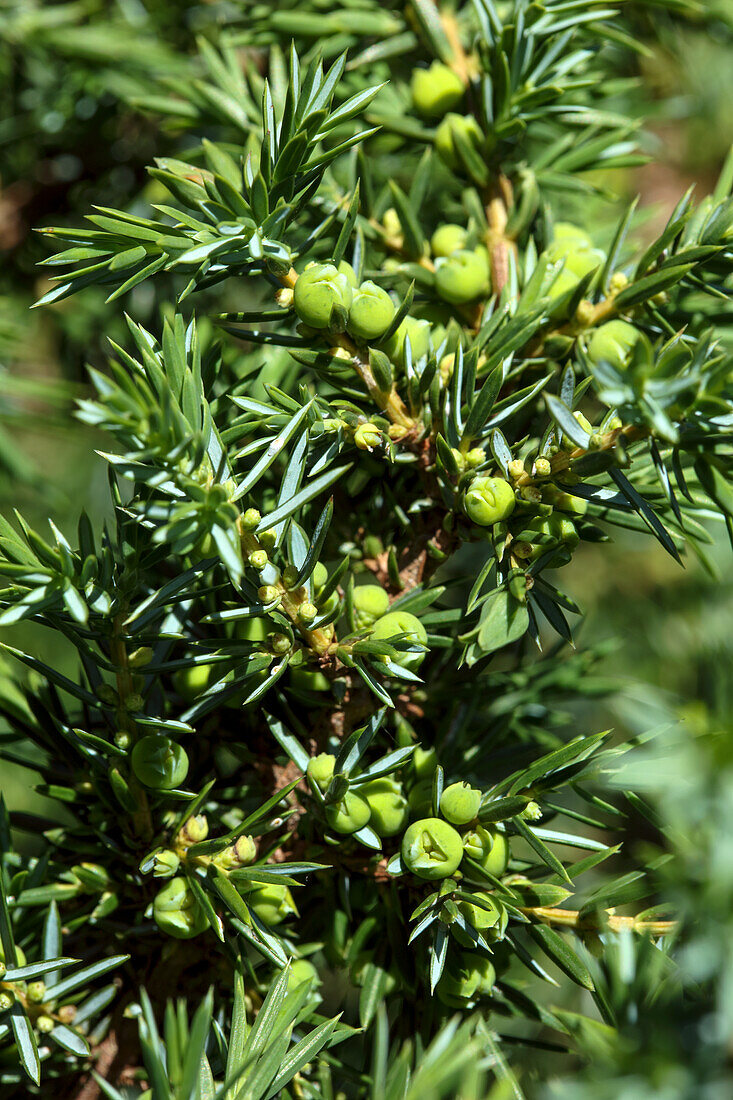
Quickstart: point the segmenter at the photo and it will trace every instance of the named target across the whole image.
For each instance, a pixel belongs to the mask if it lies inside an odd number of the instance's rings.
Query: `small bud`
[[[389,426],[387,434],[391,440],[398,441],[404,438],[408,433],[409,429],[402,425],[394,424]]]
[[[328,753],[321,753],[309,760],[306,771],[308,776],[313,780],[323,793],[329,785],[334,773],[335,755]]]
[[[342,361],[351,361],[352,355],[347,348],[337,345],[329,348],[329,353],[332,357]]]
[[[524,499],[532,503],[540,503],[542,499],[542,492],[535,486],[525,486],[520,489],[520,493],[523,498]]]
[[[541,808],[537,802],[530,801],[520,815],[524,821],[540,821],[543,815]]]
[[[299,574],[299,570],[294,565],[290,564],[284,568],[282,576],[282,582],[287,589],[291,589],[294,588]]]
[[[238,837],[236,841],[214,857],[214,862],[225,870],[229,870],[250,864],[256,859],[257,851],[254,839],[248,835]]]
[[[486,460],[486,453],[482,447],[475,447],[468,451],[465,457],[468,468],[475,468],[483,464]]]
[[[627,287],[629,284],[629,278],[624,272],[618,271],[613,274],[610,279],[609,288],[612,294],[616,294]]]
[[[451,448],[451,452],[456,462],[457,467],[459,471],[463,471],[466,467],[466,462],[464,454],[460,450],[456,448]]]
[[[617,416],[613,416],[608,422],[607,426],[608,430],[614,431],[619,430],[623,427],[623,420]]]
[[[353,603],[355,627],[359,631],[367,629],[375,624],[379,618],[387,613],[389,609],[389,594],[378,584],[368,584],[355,587],[353,595]]]
[[[97,687],[96,692],[97,697],[104,703],[111,706],[116,706],[118,703],[118,695],[114,688],[108,684],[102,683]]]
[[[513,459],[508,465],[508,473],[512,478],[516,479],[522,476],[525,472],[525,466],[521,459]]]
[[[576,322],[582,326],[586,327],[591,324],[595,316],[595,308],[592,302],[584,299],[578,305],[575,315]]]
[[[550,461],[546,458],[542,457],[538,457],[534,464],[534,472],[537,477],[548,477],[552,472],[552,467]]]
[[[287,635],[278,633],[274,633],[269,636],[269,642],[272,652],[278,655],[282,655],[288,652],[291,647],[291,641]]]
[[[251,552],[248,559],[250,565],[258,571],[262,571],[268,565],[268,553],[264,550],[261,549]]]
[[[57,1015],[60,1023],[69,1024],[73,1022],[77,1014],[77,1006],[73,1005],[66,1005],[60,1007],[57,1011]]]
[[[274,548],[277,542],[277,532],[274,528],[269,528],[261,532],[260,532],[258,536],[261,546],[269,552]]]
[[[42,1015],[37,1018],[35,1025],[38,1031],[44,1034],[48,1034],[55,1029],[55,1022],[49,1015]]]
[[[114,735],[114,743],[121,750],[126,751],[130,748],[132,741],[131,734],[125,730],[118,730]]]
[[[254,530],[259,524],[262,518],[260,512],[254,508],[248,508],[244,513],[242,517],[242,523],[246,530]]]
[[[290,309],[293,305],[294,293],[292,288],[288,287],[283,287],[276,293],[275,298],[277,305],[284,309]]]
[[[150,663],[153,657],[153,649],[149,646],[142,646],[133,651],[128,658],[128,663],[130,667],[135,668],[143,667]]]
[[[298,607],[298,616],[299,620],[305,623],[310,623],[318,616],[318,610],[314,604],[309,601],[305,601]]]
[[[4,992],[0,992],[0,1014],[8,1011],[13,1005],[15,1001],[14,993],[6,991]]]
[[[165,849],[157,853],[154,858],[153,867],[153,875],[157,878],[165,878],[170,877],[176,874],[180,865],[180,858],[174,851]]]
[[[523,559],[527,559],[531,557],[533,552],[533,547],[531,543],[520,541],[516,541],[512,543],[512,553],[518,558]]]
[[[368,421],[367,423],[359,425],[354,434],[354,442],[359,449],[371,451],[382,443],[382,433],[376,425]]]
[[[6,973],[7,973],[7,969],[6,965],[4,961],[0,960],[0,982],[4,978]]]
[[[179,832],[178,839],[182,844],[187,845],[198,843],[206,839],[209,831],[208,827],[208,823],[205,815],[199,814],[188,818]]]
[[[29,983],[27,987],[26,994],[28,998],[32,1003],[39,1004],[44,1000],[46,989],[45,982],[41,980],[37,980]]]
[[[125,709],[131,713],[136,713],[142,710],[144,705],[143,697],[137,692],[133,692],[125,698]]]
[[[264,585],[258,588],[258,596],[263,604],[269,604],[273,603],[280,598],[280,591],[276,586],[270,585]]]

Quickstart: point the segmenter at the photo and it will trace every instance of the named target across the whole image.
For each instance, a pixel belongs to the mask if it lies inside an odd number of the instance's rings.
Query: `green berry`
[[[333,776],[336,757],[332,754],[326,753],[321,753],[309,760],[306,771],[307,775],[313,780],[322,792],[325,792],[330,783]]]
[[[401,833],[407,822],[409,807],[400,783],[389,777],[382,777],[370,781],[359,788],[359,793],[365,797],[370,809],[369,824],[380,837],[389,837]]]
[[[600,267],[605,263],[606,255],[601,249],[588,249],[583,251],[575,251],[571,252],[566,256],[565,263],[565,271],[568,271],[579,280],[588,273]]]
[[[337,269],[339,273],[345,276],[351,287],[355,289],[359,285],[357,277],[355,272],[353,266],[344,260],[341,260],[338,265]]]
[[[177,671],[173,677],[174,686],[179,695],[186,701],[193,701],[206,691],[216,678],[215,665],[205,663]]]
[[[400,324],[395,332],[384,344],[383,349],[392,362],[404,368],[406,361],[406,344],[409,339],[413,363],[422,358],[428,352],[430,341],[430,326],[429,321],[408,316]]]
[[[464,953],[459,961],[451,959],[436,987],[436,992],[440,1000],[450,1008],[465,1008],[467,1003],[491,992],[496,978],[494,966],[488,958],[476,954]]]
[[[408,802],[411,816],[415,818],[423,818],[430,815],[432,811],[433,778],[420,780],[410,791],[408,797]]]
[[[458,908],[470,926],[482,932],[493,927],[499,923],[501,918],[501,911],[489,893],[483,892],[478,892],[474,895],[488,908],[464,900],[458,901]]]
[[[440,118],[461,102],[464,94],[464,85],[458,75],[442,62],[434,61],[428,69],[413,69],[411,81],[412,100],[416,111],[425,118]]]
[[[292,895],[288,887],[272,883],[268,883],[257,887],[247,894],[246,901],[249,907],[262,922],[267,925],[277,925],[298,912]]]
[[[461,165],[461,160],[456,144],[455,135],[460,133],[477,151],[483,142],[483,134],[474,116],[464,116],[450,112],[445,117],[437,129],[435,136],[435,149],[439,156],[449,168],[458,169]]]
[[[162,931],[177,939],[189,939],[201,933],[206,928],[208,923],[205,915],[187,881],[182,875],[169,880],[156,896],[153,905],[154,919]]]
[[[406,635],[401,640],[410,643],[427,644],[427,633],[423,625],[417,617],[408,612],[397,611],[386,614],[377,621],[372,631],[372,639],[390,639],[400,634]],[[420,652],[398,652],[394,662],[411,671],[415,671],[422,663],[427,654]]]
[[[564,545],[571,553],[577,548],[579,541],[579,536],[572,520],[554,513],[548,517],[538,517],[525,523],[522,536],[526,537],[526,533],[534,533],[531,538],[532,550],[529,556],[531,560],[536,560],[544,554],[553,546]],[[549,567],[565,564],[563,556],[559,555],[549,560]],[[537,542],[534,535],[538,536]]]
[[[23,949],[16,945],[15,949],[17,961],[17,967],[19,968],[27,965],[27,960]],[[7,965],[7,961],[4,948],[0,938],[0,962]]]
[[[481,803],[482,791],[471,787],[467,782],[458,782],[445,787],[440,800],[440,812],[449,822],[455,825],[465,825],[474,820],[478,813]]]
[[[376,584],[367,584],[355,588],[353,595],[353,602],[355,626],[357,630],[364,630],[372,626],[381,617],[386,614],[389,608],[389,597],[386,591],[380,586]]]
[[[333,332],[345,330],[353,295],[353,290],[348,278],[332,264],[313,263],[308,265],[295,282],[293,302],[296,312],[303,323],[314,329],[327,329]]]
[[[460,304],[472,301],[487,293],[489,288],[489,267],[484,255],[478,251],[458,251],[447,257],[438,260],[436,264],[435,281],[436,289],[441,298],[453,304]]]
[[[461,836],[451,825],[441,819],[429,817],[417,821],[410,825],[403,836],[401,851],[402,860],[407,869],[419,877],[429,880],[443,879],[453,874],[457,869],[463,855],[463,848]]]
[[[561,247],[565,246],[568,250],[575,249],[586,249],[591,247],[591,240],[587,233],[581,228],[571,223],[565,222],[559,222],[554,225],[552,246]]]
[[[132,751],[132,765],[136,776],[144,785],[153,789],[167,790],[179,787],[187,776],[189,763],[187,754],[183,748],[163,734],[149,734],[136,743]]]
[[[330,691],[330,682],[323,672],[318,669],[298,667],[290,669],[290,687],[295,691],[300,692],[311,693],[315,692],[320,693]]]
[[[466,513],[471,520],[481,526],[490,526],[509,517],[514,510],[516,502],[514,490],[504,478],[492,477],[477,477],[471,484],[465,495],[464,506]]]
[[[503,875],[508,864],[509,856],[509,847],[505,834],[479,825],[463,835],[464,854],[479,863],[483,869],[496,877]]]
[[[586,499],[573,495],[561,490],[554,486],[548,486],[543,493],[543,498],[555,508],[561,511],[567,512],[578,515],[584,515],[587,511],[588,503]]]
[[[437,257],[446,257],[465,248],[465,243],[468,235],[466,229],[458,224],[446,223],[436,229],[431,238],[430,245],[433,255]]]
[[[438,761],[437,751],[433,748],[427,749],[418,744],[412,755],[412,765],[416,779],[430,779],[431,783]]]
[[[641,333],[630,323],[616,319],[608,322],[600,326],[593,334],[588,347],[588,353],[590,358],[595,364],[608,363],[621,371],[628,365],[633,349],[641,337]]]
[[[351,335],[366,342],[378,340],[385,332],[393,320],[396,311],[394,303],[386,291],[371,281],[365,281],[355,290],[349,315],[348,330]]]
[[[317,562],[312,573],[312,579],[314,587],[317,593],[324,586],[328,578],[328,570],[324,564],[320,562]]]
[[[326,809],[326,817],[330,827],[335,831],[342,834],[350,834],[364,827],[370,821],[371,811],[368,800],[355,790],[348,790],[340,802],[328,805]]]
[[[313,964],[309,961],[305,959],[294,959],[291,962],[287,983],[287,991],[290,992],[300,987],[303,983],[308,982],[314,987],[321,984],[318,972]]]

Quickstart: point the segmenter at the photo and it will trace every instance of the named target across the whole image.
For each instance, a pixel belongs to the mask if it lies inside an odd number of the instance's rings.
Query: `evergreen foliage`
[[[693,554],[710,569],[711,530],[733,531],[733,374],[725,327],[733,269],[733,155],[709,196],[683,195],[660,236],[638,245],[636,202],[619,210],[600,182],[606,172],[642,163],[633,79],[618,75],[640,44],[635,17],[694,10],[685,0],[614,6],[601,0],[475,0],[471,3],[287,0],[204,6],[187,13],[204,32],[196,47],[160,4],[122,92],[181,139],[150,168],[155,203],[110,207],[103,187],[85,221],[44,230],[53,285],[37,303],[41,309],[100,288],[126,325],[76,412],[99,433],[109,472],[109,513],[101,531],[82,513],[75,536],[37,531],[18,513],[0,521],[0,626],[40,623],[77,653],[74,675],[10,643],[1,647],[19,670],[17,690],[0,698],[0,756],[34,766],[42,793],[59,803],[58,819],[2,811],[0,896],[2,1079],[9,1095],[76,1095],[93,1060],[111,1044],[138,1084],[97,1077],[103,1095],[173,1100],[538,1095],[723,1096],[730,1007],[693,997],[725,965],[715,923],[729,922],[730,875],[701,869],[723,834],[729,762],[712,763],[712,733],[679,748],[672,811],[658,773],[663,737],[578,727],[567,703],[606,693],[596,653],[573,648],[582,612],[555,572],[623,528],[655,539],[680,566]],[[573,1054],[587,1068],[555,1087],[525,1056]],[[682,1004],[690,1027],[710,1038],[683,1063],[675,1046]],[[649,858],[635,863],[619,849],[640,821],[651,834]],[[715,811],[702,823],[688,777],[716,788]],[[29,861],[13,849],[11,827],[38,835],[43,852]],[[710,895],[706,923],[691,933],[696,877]],[[73,19],[73,4],[48,9]]]

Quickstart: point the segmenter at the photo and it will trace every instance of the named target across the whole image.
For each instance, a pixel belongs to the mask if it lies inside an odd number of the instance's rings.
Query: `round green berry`
[[[154,919],[162,931],[177,939],[189,939],[201,933],[206,928],[208,923],[204,912],[185,878],[181,876],[176,876],[168,881],[155,897],[153,904]]]
[[[415,69],[412,74],[411,83],[412,100],[416,111],[425,118],[440,118],[461,102],[464,94],[464,85],[458,75],[442,62],[434,61],[428,69]]]
[[[261,922],[268,925],[277,925],[298,912],[292,895],[288,887],[272,883],[268,883],[257,887],[246,895],[247,904]]]
[[[349,315],[348,330],[351,335],[366,342],[378,340],[386,331],[393,319],[396,311],[395,306],[387,292],[372,281],[365,281],[355,290]]]
[[[216,678],[216,667],[208,663],[194,665],[190,668],[182,669],[174,673],[173,680],[177,692],[186,701],[193,701],[206,691]]]
[[[487,957],[475,954],[464,953],[459,961],[451,959],[436,987],[436,992],[440,1000],[450,1008],[465,1008],[467,1003],[489,994],[493,988],[496,978],[495,968]]]
[[[426,320],[407,316],[400,324],[397,329],[383,345],[383,350],[394,364],[404,367],[406,362],[406,344],[409,339],[413,364],[427,354],[430,342],[430,323]]]
[[[380,586],[376,584],[367,584],[354,588],[353,603],[355,626],[357,630],[364,630],[374,625],[377,620],[388,612],[389,606],[389,597],[386,591]]]
[[[475,894],[476,899],[480,901],[481,905],[464,900],[458,901],[458,908],[470,926],[482,932],[493,927],[499,923],[502,915],[501,910],[494,901],[490,894],[480,891]]]
[[[412,766],[416,779],[430,779],[431,783],[438,761],[438,755],[434,748],[424,748],[420,745],[417,745],[412,754]]]
[[[445,787],[440,800],[440,812],[449,822],[455,825],[465,825],[474,820],[479,811],[482,795],[481,791],[471,787],[467,782],[458,782]]]
[[[311,962],[305,959],[293,959],[291,963],[287,981],[287,991],[290,992],[296,989],[306,982],[315,987],[321,984],[317,969]]]
[[[334,332],[345,330],[353,295],[353,290],[348,278],[332,264],[313,263],[308,265],[295,282],[293,303],[298,316],[305,324],[314,329],[327,329]]]
[[[468,234],[466,229],[458,224],[446,223],[436,229],[431,238],[430,245],[433,255],[437,257],[447,257],[456,252],[464,249]]]
[[[439,156],[449,168],[457,169],[462,165],[456,142],[456,135],[460,134],[477,151],[483,142],[483,134],[474,116],[464,116],[450,112],[445,117],[437,129],[435,136],[435,149]]]
[[[481,526],[489,526],[507,519],[514,511],[516,500],[514,490],[505,479],[494,477],[477,477],[471,484],[465,495],[464,506],[467,515],[472,521]]]
[[[341,260],[338,265],[337,269],[339,273],[345,276],[351,287],[355,289],[359,284],[356,274],[352,265],[345,260]]]
[[[586,249],[591,247],[591,240],[585,230],[569,222],[557,222],[554,227],[553,234],[552,247],[560,248],[565,247],[569,250],[576,249]]]
[[[297,692],[312,693],[320,693],[329,691],[330,687],[330,683],[327,677],[318,669],[298,667],[290,669],[290,685],[291,689]]]
[[[359,793],[367,800],[370,810],[369,824],[380,837],[389,837],[399,834],[406,825],[409,812],[409,807],[400,783],[389,777],[382,777],[373,780],[359,787]]]
[[[433,778],[420,780],[410,791],[408,797],[408,802],[411,815],[414,818],[423,818],[430,815],[432,810]]]
[[[435,287],[441,298],[453,304],[460,304],[469,302],[488,292],[489,284],[489,267],[483,254],[477,251],[458,251],[447,257],[440,259],[436,262]]]
[[[313,780],[322,792],[325,792],[330,783],[333,776],[336,757],[332,754],[326,753],[321,753],[309,760],[306,771],[308,776]]]
[[[478,825],[463,835],[464,854],[479,863],[482,868],[496,877],[503,875],[508,864],[509,856],[509,846],[505,834]]]
[[[443,879],[453,874],[457,869],[463,855],[463,848],[461,836],[455,828],[442,819],[429,817],[417,821],[410,825],[404,834],[401,847],[402,860],[406,868],[419,877],[429,880]]]
[[[625,321],[616,319],[608,322],[600,326],[593,334],[588,347],[588,354],[593,363],[599,365],[605,362],[620,370],[624,369],[628,365],[633,349],[641,337],[641,333],[631,324]]]
[[[178,787],[185,779],[188,772],[189,763],[187,754],[183,748],[163,734],[149,734],[135,744],[132,751],[132,764],[135,775],[144,785],[153,789],[166,790]]]
[[[355,790],[348,790],[341,801],[327,806],[326,811],[326,817],[330,827],[335,831],[342,834],[351,834],[364,827],[370,821],[371,811],[368,800]]]
[[[18,968],[23,967],[27,965],[27,961],[25,953],[17,944],[15,948],[17,962],[16,964]],[[1,939],[0,941],[0,962],[7,965],[7,961],[4,948]]]
[[[372,638],[386,640],[391,639],[398,635],[404,635],[401,641],[425,645],[427,641],[427,633],[424,626],[417,617],[408,612],[394,611],[383,616],[376,623],[372,631]],[[415,671],[422,663],[426,655],[422,652],[398,652],[395,658],[395,663],[411,671]]]

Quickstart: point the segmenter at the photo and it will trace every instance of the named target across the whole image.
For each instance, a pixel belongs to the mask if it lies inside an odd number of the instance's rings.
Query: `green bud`
[[[475,447],[468,451],[465,457],[466,463],[469,468],[475,468],[483,464],[486,460],[486,453],[482,447]]]
[[[440,819],[431,817],[419,820],[410,825],[404,835],[401,848],[402,860],[407,869],[419,877],[430,880],[443,879],[453,874],[457,869],[463,855],[463,848],[461,836],[451,825]]]
[[[550,461],[543,457],[539,457],[535,460],[534,467],[534,472],[537,477],[548,477],[552,472],[552,467]]]
[[[538,536],[537,542],[532,536],[532,550],[530,556],[531,560],[536,560],[548,551],[553,545],[557,546],[564,545],[571,553],[577,548],[579,541],[579,536],[572,520],[554,513],[548,517],[537,517],[524,524],[522,535],[533,532]],[[549,562],[550,567],[564,564],[562,555],[551,558]]]
[[[466,513],[471,520],[481,526],[490,526],[509,517],[515,509],[516,501],[514,490],[502,477],[477,477],[465,493],[464,506]]]
[[[15,950],[17,962],[17,967],[22,967],[28,964],[25,953],[22,948],[16,945]],[[1,938],[0,941],[0,962],[6,964],[7,960]]]
[[[141,646],[132,652],[128,659],[128,663],[131,668],[139,668],[144,667],[150,663],[153,657],[153,649],[149,646]]]
[[[256,843],[251,835],[239,836],[236,841],[215,856],[214,861],[218,866],[228,870],[251,864],[256,859],[257,853]]]
[[[261,922],[267,925],[278,925],[291,916],[299,914],[294,899],[288,887],[272,883],[268,883],[257,887],[247,894],[246,901],[249,907]]]
[[[372,638],[388,640],[400,634],[406,635],[400,640],[410,643],[427,644],[427,633],[424,626],[417,617],[408,612],[397,611],[387,613],[376,622],[372,631]],[[413,672],[422,664],[426,654],[421,652],[398,652],[395,658],[395,663]]]
[[[494,985],[496,976],[494,966],[487,957],[476,954],[463,953],[460,963],[451,959],[436,987],[436,993],[442,1002],[452,1008],[465,1008],[467,1003],[490,993]]]
[[[206,839],[209,831],[208,822],[205,815],[201,814],[187,818],[178,835],[179,840],[182,844],[187,845],[198,843]]]
[[[385,332],[394,318],[396,308],[388,293],[372,281],[364,281],[354,293],[347,326],[349,333],[357,339],[369,342],[379,339]]]
[[[328,577],[328,570],[324,564],[320,562],[317,562],[312,573],[312,580],[316,592],[325,586]]]
[[[35,1025],[38,1031],[42,1034],[50,1034],[56,1026],[53,1018],[45,1014],[38,1017],[35,1022]]]
[[[4,1013],[11,1009],[15,1001],[15,997],[13,993],[9,991],[2,991],[0,994],[0,1013]]]
[[[294,307],[300,319],[311,328],[318,330],[327,329],[333,332],[345,330],[354,292],[347,277],[332,264],[313,263],[308,265],[295,282],[294,293]]]
[[[616,319],[608,322],[596,329],[591,338],[588,348],[588,353],[592,362],[599,365],[605,362],[620,370],[624,369],[629,363],[633,349],[641,337],[641,333],[631,324],[625,321]]]
[[[189,939],[204,931],[208,923],[206,917],[185,877],[178,876],[171,879],[159,892],[154,899],[153,908],[154,919],[162,931],[176,939]]]
[[[262,603],[266,605],[273,603],[280,598],[280,591],[275,585],[261,585],[258,590],[258,596]]]
[[[426,69],[413,69],[411,81],[412,100],[416,111],[425,118],[440,118],[461,102],[464,94],[464,86],[459,76],[445,64],[436,60]]]
[[[463,846],[465,854],[480,864],[483,869],[496,877],[501,877],[506,870],[509,858],[509,848],[507,838],[503,833],[478,825],[463,835]]]
[[[333,776],[336,757],[332,754],[328,753],[321,753],[309,760],[306,771],[307,775],[313,780],[322,792],[325,792],[330,783]]]
[[[242,517],[242,523],[246,530],[254,530],[259,524],[262,518],[260,512],[254,508],[248,508],[244,513]]]
[[[45,981],[40,980],[29,982],[26,990],[26,994],[28,998],[32,1003],[39,1004],[43,1002],[46,991]]]
[[[583,515],[587,513],[588,502],[584,498],[573,495],[561,490],[554,486],[548,486],[543,492],[543,499],[552,505],[558,510],[578,515]]]
[[[568,250],[577,249],[585,249],[591,247],[591,239],[584,229],[568,222],[556,222],[553,231],[553,246],[564,247]]]
[[[163,849],[155,854],[153,864],[153,873],[154,877],[163,878],[167,878],[176,874],[180,866],[180,857],[172,850]]]
[[[406,343],[409,338],[413,364],[428,353],[430,338],[430,323],[426,320],[407,316],[402,321],[395,332],[383,345],[383,349],[392,362],[404,368],[406,361]]]
[[[478,813],[481,802],[482,794],[480,790],[473,788],[466,782],[458,782],[445,787],[440,800],[440,812],[448,821],[455,825],[465,825],[474,820]]]
[[[465,228],[457,224],[447,223],[436,228],[431,238],[430,245],[433,255],[437,257],[446,257],[463,249],[468,235]]]
[[[277,655],[283,655],[291,649],[291,643],[290,639],[287,635],[279,633],[274,633],[269,636],[269,642],[272,652]]]
[[[487,293],[489,288],[489,267],[484,255],[477,251],[459,251],[446,258],[439,259],[436,263],[435,282],[437,293],[445,300],[453,304],[460,304],[472,301]]]
[[[268,553],[264,550],[255,550],[249,556],[248,561],[251,566],[258,571],[264,570],[268,563]]]
[[[359,793],[365,797],[370,809],[369,824],[380,837],[388,837],[396,835],[402,831],[407,823],[409,808],[400,783],[389,777],[382,777],[370,781],[359,788]]]
[[[448,113],[437,129],[435,136],[435,148],[438,155],[449,168],[456,169],[462,165],[455,141],[455,135],[459,133],[478,151],[483,142],[483,134],[474,116],[463,116],[453,113]]]
[[[338,833],[350,834],[362,828],[369,822],[371,812],[368,800],[355,790],[348,790],[340,802],[326,806],[326,817],[331,828]]]
[[[318,614],[318,610],[312,602],[306,600],[299,605],[298,610],[298,617],[301,622],[308,624],[314,621]]]
[[[355,628],[360,631],[370,628],[382,616],[388,612],[389,606],[389,597],[387,592],[380,586],[376,584],[367,584],[354,588],[353,601]]]
[[[383,438],[381,431],[375,424],[368,422],[358,426],[354,434],[354,442],[359,449],[371,451],[381,445]]]
[[[543,815],[542,810],[538,803],[533,801],[530,801],[522,812],[521,816],[523,820],[535,822],[541,820]]]
[[[189,764],[187,753],[182,747],[163,734],[152,734],[144,737],[136,743],[132,751],[132,765],[136,776],[144,785],[153,789],[168,790],[180,786],[187,776]]]
[[[294,691],[309,692],[326,692],[330,690],[331,686],[329,679],[318,669],[297,667],[290,670],[290,686]]]

